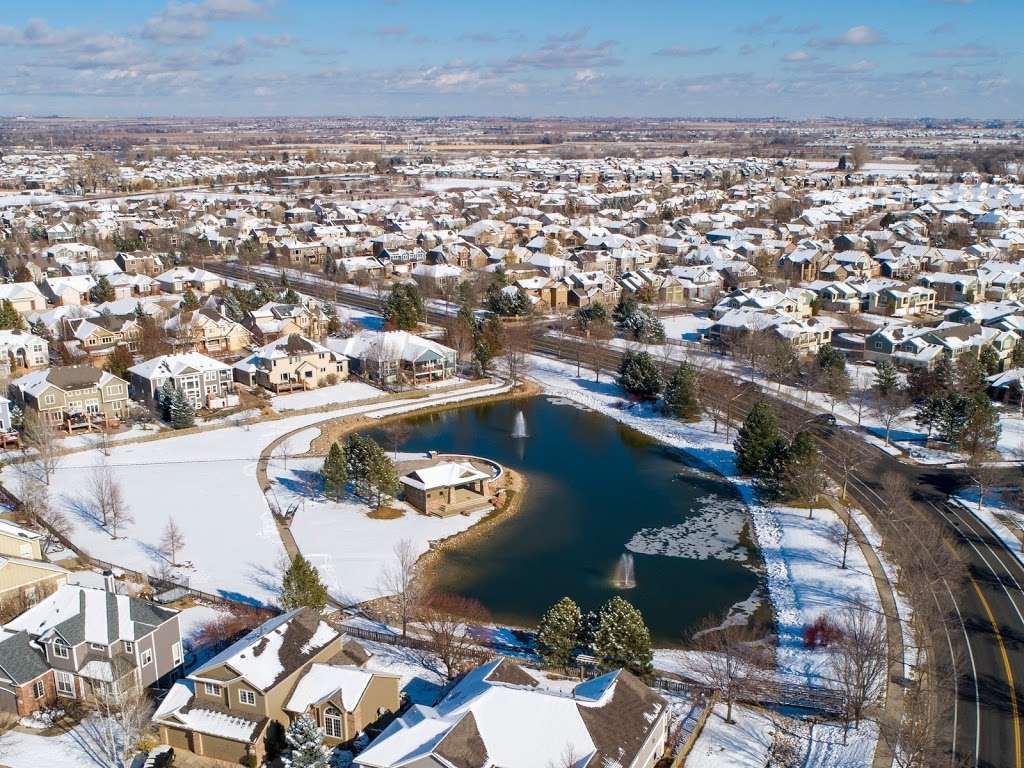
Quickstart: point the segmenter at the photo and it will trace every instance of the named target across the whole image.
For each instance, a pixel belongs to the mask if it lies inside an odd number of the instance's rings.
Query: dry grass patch
[[[369,512],[367,516],[372,519],[379,520],[388,520],[400,518],[404,516],[405,510],[395,507],[381,506]]]

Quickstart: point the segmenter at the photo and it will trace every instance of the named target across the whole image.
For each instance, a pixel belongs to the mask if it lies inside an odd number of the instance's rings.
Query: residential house
[[[96,279],[90,274],[47,278],[43,282],[42,292],[52,304],[59,306],[84,305],[90,303],[90,293],[96,284]]]
[[[49,346],[47,340],[23,330],[0,330],[0,375],[9,376],[16,371],[30,370],[47,366],[49,362]]]
[[[133,399],[144,403],[153,410],[159,407],[158,398],[162,388],[168,381],[174,390],[182,392],[195,409],[215,409],[238,405],[238,397],[234,392],[233,370],[230,366],[197,352],[191,352],[159,356],[128,368],[131,395]]]
[[[41,312],[47,310],[47,300],[36,284],[32,282],[15,282],[11,283],[0,283],[0,301],[9,301],[19,314],[25,314],[31,312]]]
[[[192,266],[178,266],[165,271],[156,276],[155,280],[160,290],[166,293],[181,293],[187,289],[191,289],[203,293],[209,293],[221,287],[225,283],[221,277],[211,272]]]
[[[275,392],[313,389],[347,378],[349,371],[347,357],[304,337],[296,332],[270,342],[233,366],[235,380],[249,386],[260,386]]]
[[[319,340],[326,334],[329,318],[316,302],[310,301],[306,303],[290,304],[270,302],[249,313],[243,323],[250,332],[255,343],[264,344],[286,335],[297,333],[310,339]]]
[[[385,332],[363,331],[347,339],[328,339],[327,344],[351,360],[352,370],[368,380],[380,384],[395,384],[405,382],[415,384],[448,379],[456,376],[456,354],[455,350],[428,339],[403,331],[391,331]]]
[[[67,582],[67,570],[43,559],[40,534],[5,520],[0,520],[0,611],[6,612],[11,607],[19,613],[26,607],[53,593],[61,585]]]
[[[434,707],[415,705],[390,724],[370,746],[355,757],[355,768],[441,767],[480,768],[563,765],[582,766],[616,766],[622,768],[653,768],[665,753],[669,722],[669,703],[626,670],[617,670],[568,688],[549,688],[542,679],[505,658],[483,664],[462,677]]]
[[[530,297],[538,300],[545,310],[562,311],[568,307],[568,286],[562,281],[545,276],[537,276],[535,277],[523,278],[515,281],[515,287],[521,289]]]
[[[53,671],[53,688],[57,699],[87,699],[138,685],[146,687],[170,682],[182,673],[184,657],[177,611],[138,598],[116,594],[113,587],[113,576],[107,576],[107,589],[64,585],[3,627],[6,632],[25,633],[40,651],[43,662]]]
[[[202,308],[194,311],[182,311],[167,320],[164,325],[168,338],[175,351],[186,352],[193,351],[211,355],[229,355],[239,353],[251,343],[251,334],[245,327],[213,309]]]
[[[87,356],[93,364],[102,365],[117,346],[124,346],[133,353],[138,350],[142,335],[142,327],[135,315],[117,316],[110,314],[102,314],[91,318],[76,318],[64,317],[61,323],[61,337],[69,351],[74,354]]]
[[[270,728],[282,729],[301,714],[309,714],[325,732],[325,742],[332,745],[348,742],[383,715],[400,707],[400,681],[397,676],[367,671],[352,663],[352,657],[366,654],[309,608],[298,608],[268,620],[194,670],[186,679],[176,682],[153,716],[162,742],[177,749],[238,764],[252,755],[261,763],[265,755],[265,739]]]
[[[936,272],[919,275],[920,284],[934,290],[938,301],[972,303],[986,299],[986,286],[978,276],[965,274]]]
[[[90,365],[73,365],[33,371],[10,382],[11,398],[25,410],[35,411],[47,424],[71,427],[99,421],[107,422],[124,418],[128,412],[128,383],[118,377]]]

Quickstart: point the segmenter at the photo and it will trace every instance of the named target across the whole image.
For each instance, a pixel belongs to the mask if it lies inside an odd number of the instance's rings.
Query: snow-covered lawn
[[[321,387],[317,389],[274,396],[271,401],[273,408],[279,412],[304,409],[335,404],[340,405],[355,401],[367,400],[384,394],[380,389],[358,381],[346,381],[335,385]]]
[[[12,731],[4,735],[0,751],[0,763],[7,768],[96,768],[111,765],[110,758],[96,749],[96,740],[88,736],[89,729],[97,727],[90,717],[66,733],[53,736],[43,736],[37,733],[27,733]]]
[[[665,329],[666,337],[673,339],[695,342],[699,341],[704,331],[712,325],[714,321],[709,318],[691,314],[685,314],[662,317],[661,319]]]
[[[319,472],[323,459],[312,459],[289,459],[287,463],[274,459],[268,465],[268,477],[272,484],[271,493],[282,509],[296,508],[291,529],[300,550],[318,569],[333,598],[345,603],[363,602],[386,593],[381,583],[383,574],[395,561],[395,545],[404,539],[412,542],[418,555],[428,550],[431,541],[447,538],[468,528],[480,520],[484,513],[446,518],[427,517],[406,506],[405,516],[389,520],[368,518],[369,505],[352,498],[338,502],[324,498]]]

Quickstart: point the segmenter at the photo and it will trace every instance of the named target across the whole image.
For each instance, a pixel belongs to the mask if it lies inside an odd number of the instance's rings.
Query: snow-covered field
[[[714,323],[709,317],[702,317],[692,314],[685,314],[662,317],[661,319],[665,329],[666,337],[673,339],[694,342],[698,341],[705,330]]]
[[[423,398],[394,401],[386,407],[367,405],[289,417],[245,426],[235,425],[200,433],[169,437],[144,443],[112,446],[108,458],[95,448],[65,457],[50,481],[50,501],[65,511],[72,526],[71,539],[89,554],[125,567],[153,574],[161,567],[160,540],[168,520],[173,517],[187,540],[176,559],[185,566],[175,569],[176,577],[203,591],[264,603],[274,599],[280,579],[279,566],[285,555],[270,509],[255,480],[259,453],[281,435],[333,418],[361,413],[373,417],[502,391],[503,385],[485,384],[455,393],[435,392]],[[107,464],[120,485],[133,520],[124,526],[116,540],[100,525],[89,490],[98,465]],[[285,454],[304,453],[319,430],[312,427],[294,436],[282,450]],[[20,469],[8,464],[0,474],[5,485],[18,493]],[[325,540],[337,537],[338,531],[320,531]]]
[[[310,408],[329,405],[342,405],[346,403],[374,398],[384,394],[380,389],[358,381],[347,381],[331,386],[325,386],[314,390],[304,391],[274,396],[271,401],[274,409],[280,412]]]
[[[427,517],[407,507],[404,516],[392,520],[372,519],[367,516],[370,509],[367,504],[352,498],[337,502],[324,497],[318,473],[322,459],[290,459],[286,463],[275,459],[268,464],[268,477],[272,484],[271,493],[282,509],[296,508],[291,530],[300,550],[318,569],[332,597],[344,603],[358,603],[388,593],[381,581],[383,574],[395,561],[394,547],[402,540],[411,541],[417,554],[427,552],[431,541],[443,539],[467,529],[480,520],[484,513],[446,518]]]

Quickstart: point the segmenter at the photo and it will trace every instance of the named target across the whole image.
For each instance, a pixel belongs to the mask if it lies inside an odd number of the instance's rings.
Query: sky
[[[1024,114],[1024,54],[1018,40],[1024,19],[1024,0],[631,0],[515,0],[154,0],[0,0],[0,115],[63,115],[84,117],[288,115],[706,117],[918,117],[1021,118]]]

